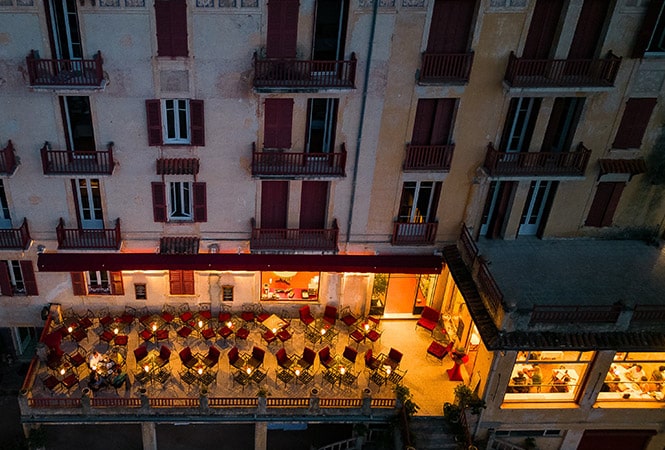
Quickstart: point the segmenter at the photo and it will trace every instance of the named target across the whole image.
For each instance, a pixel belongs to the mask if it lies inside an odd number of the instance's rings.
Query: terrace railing
[[[392,238],[391,245],[432,245],[435,241],[438,224],[437,222],[413,223],[415,222],[401,222],[395,221]]]
[[[66,150],[51,150],[49,143],[47,141],[40,150],[43,169],[43,174],[64,174],[68,175],[87,174],[112,174],[115,166],[115,162],[113,156],[113,143],[108,144],[107,150],[97,151],[78,151],[74,152]]]
[[[422,62],[419,79],[420,83],[428,83],[433,84],[442,83],[464,83],[468,82],[473,61],[474,55],[473,51],[468,53],[448,54],[423,53],[422,58]]]
[[[547,305],[543,306],[535,306],[532,312],[530,322],[531,324],[540,323],[616,323],[621,311],[620,307],[614,305],[604,306],[576,306],[578,305],[564,306]]]
[[[121,241],[120,218],[116,219],[114,228],[99,229],[65,228],[64,220],[60,218],[56,231],[59,249],[120,249]]]
[[[414,145],[408,144],[406,147],[406,157],[403,166],[403,170],[445,171],[443,172],[449,172],[451,167],[451,163],[455,146],[454,144],[444,145]]]
[[[98,51],[92,59],[40,59],[34,49],[26,58],[27,67],[31,86],[52,87],[101,87],[103,80],[103,63],[101,52]]]
[[[339,230],[336,219],[333,219],[333,223],[332,228],[326,229],[295,229],[281,228],[277,229],[257,228],[254,218],[251,222],[252,229],[250,243],[251,250],[304,250],[337,252],[337,246]]]
[[[11,140],[9,140],[7,146],[0,150],[0,174],[5,175],[11,175],[15,172],[18,167],[18,161],[16,157],[15,150]]]
[[[535,88],[570,87],[613,87],[621,62],[621,58],[616,56],[610,51],[605,59],[531,59],[519,58],[511,51],[505,77],[506,83],[512,87]]]
[[[281,149],[265,149],[261,151],[256,151],[256,144],[253,142],[252,153],[252,175],[260,177],[299,176],[319,176],[346,177],[345,170],[347,155],[345,144],[341,144],[341,151],[337,153],[318,153],[288,152]]]
[[[254,82],[254,87],[259,88],[355,88],[355,77],[357,61],[355,53],[351,53],[351,60],[324,61],[271,58],[259,59],[255,51],[253,58],[255,71]]]
[[[581,142],[575,151],[569,152],[502,152],[495,149],[492,143],[489,143],[484,164],[486,170],[490,176],[583,176],[589,161],[591,152]]]
[[[8,229],[0,229],[0,249],[27,249],[31,241],[31,238],[28,226],[27,219],[24,219],[20,227]]]

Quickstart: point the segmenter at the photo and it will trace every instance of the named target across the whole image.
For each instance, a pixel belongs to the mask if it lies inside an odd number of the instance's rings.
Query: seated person
[[[555,393],[562,393],[569,392],[569,389],[568,384],[570,381],[570,377],[566,374],[563,379],[554,378],[553,381],[553,385],[550,390],[550,392]]]
[[[528,381],[523,371],[517,371],[517,376],[513,377],[512,380],[515,387],[514,388],[515,392],[522,393],[528,393],[530,388],[526,386]]]
[[[626,371],[625,376],[628,379],[632,381],[640,381],[641,379],[645,374],[643,370],[641,365],[637,364],[636,364]]]
[[[116,367],[114,370],[113,375],[110,382],[111,386],[115,388],[118,388],[125,384],[127,389],[130,387],[129,379],[126,373],[121,371],[119,367]]]
[[[658,385],[657,386],[655,390],[659,391],[662,389],[663,383],[665,380],[665,366],[660,365],[657,369],[653,369],[651,376],[651,381],[655,381],[654,385]]]
[[[541,391],[542,377],[542,372],[539,365],[534,365],[533,368],[531,375],[531,384],[536,387],[536,391],[539,392]]]
[[[90,389],[94,392],[96,392],[102,388],[106,385],[106,381],[101,377],[99,375],[95,370],[91,371],[88,380],[88,385]]]
[[[99,352],[95,351],[93,351],[90,355],[88,360],[88,364],[93,371],[94,373],[94,371],[101,360],[102,358]]]

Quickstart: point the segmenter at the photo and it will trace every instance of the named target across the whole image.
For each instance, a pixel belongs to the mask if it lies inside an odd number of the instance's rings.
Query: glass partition
[[[665,353],[618,352],[615,356],[606,377],[598,397],[598,401],[634,401],[665,400],[663,389],[665,378]]]

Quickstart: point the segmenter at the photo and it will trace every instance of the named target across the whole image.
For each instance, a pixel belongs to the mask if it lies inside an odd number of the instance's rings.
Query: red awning
[[[438,274],[442,272],[443,260],[441,256],[431,255],[297,255],[251,254],[222,254],[173,255],[146,253],[43,253],[38,256],[38,269],[42,272],[70,272],[96,270],[120,271],[125,270],[205,270],[228,271],[295,271],[381,273]]]

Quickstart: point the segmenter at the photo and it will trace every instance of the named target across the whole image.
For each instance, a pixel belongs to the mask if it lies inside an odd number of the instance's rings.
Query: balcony
[[[422,63],[419,78],[419,83],[428,84],[467,83],[469,78],[474,56],[473,51],[468,53],[452,54],[443,54],[423,53],[422,58]]]
[[[575,151],[569,152],[500,152],[489,143],[487,150],[484,167],[490,176],[584,176],[591,152],[581,142]]]
[[[15,172],[18,167],[18,163],[13,145],[11,140],[9,140],[7,146],[0,150],[0,175],[11,175]]]
[[[517,57],[511,52],[505,76],[505,82],[512,88],[564,88],[613,87],[622,58],[615,56],[611,51],[605,59],[526,59]]]
[[[341,151],[337,153],[320,153],[286,152],[281,149],[264,149],[261,153],[255,149],[257,144],[253,143],[252,152],[252,176],[261,177],[291,177],[295,176],[338,177],[345,177],[345,167],[347,154],[345,144],[341,144]]]
[[[255,71],[254,82],[254,88],[283,89],[298,89],[302,88],[317,89],[355,89],[356,55],[351,53],[351,60],[329,61],[321,61],[286,59],[259,59],[256,53],[253,55]]]
[[[438,226],[437,222],[424,223],[402,222],[394,222],[394,227],[391,244],[394,245],[430,245],[434,244]]]
[[[60,218],[56,231],[59,249],[110,249],[119,250],[121,243],[120,219],[116,219],[114,228],[94,229],[87,229],[77,228],[71,229],[65,228],[64,220]]]
[[[99,151],[83,151],[51,150],[50,145],[47,141],[41,149],[41,157],[44,175],[109,175],[113,172],[115,165],[113,157],[113,143],[108,144],[107,150]]]
[[[103,74],[103,63],[101,52],[98,51],[92,59],[79,59],[75,60],[63,59],[40,59],[34,49],[26,58],[27,67],[30,80],[30,85],[34,87],[54,87],[85,88],[90,87],[97,88],[102,87],[104,81]]]
[[[254,218],[251,222],[252,229],[250,243],[250,247],[252,251],[259,250],[297,250],[332,252],[336,253],[338,249],[337,244],[339,231],[336,219],[333,220],[332,228],[328,229],[275,229],[257,228]]]
[[[0,229],[0,249],[20,249],[25,250],[29,247],[31,240],[27,221],[24,217],[22,224],[19,228]]]
[[[449,172],[455,146],[453,143],[448,145],[406,145],[406,157],[403,166],[403,170],[408,171],[438,171]]]

